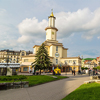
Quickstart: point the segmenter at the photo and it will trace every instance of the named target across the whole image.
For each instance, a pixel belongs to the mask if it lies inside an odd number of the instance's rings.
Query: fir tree
[[[36,70],[40,70],[40,74],[41,74],[41,70],[44,69],[46,69],[50,67],[51,65],[51,63],[49,57],[48,52],[45,47],[44,43],[42,43],[42,44],[39,48],[37,52],[35,57],[35,61],[32,63],[32,67],[36,68],[34,69]]]

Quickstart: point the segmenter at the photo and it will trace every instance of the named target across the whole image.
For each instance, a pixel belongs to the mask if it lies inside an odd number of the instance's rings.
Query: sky
[[[85,58],[95,58],[99,56],[100,56],[100,0],[0,0],[0,50],[8,49],[13,50],[24,50],[28,51],[29,50],[33,51],[33,46],[35,45],[39,45],[46,40],[46,34],[45,29],[48,25],[48,17],[51,13],[51,9],[53,9],[54,16],[56,17],[55,25],[58,29],[57,36],[57,40],[61,43],[63,43],[63,47],[68,48],[67,56],[70,57],[75,57],[79,56]]]

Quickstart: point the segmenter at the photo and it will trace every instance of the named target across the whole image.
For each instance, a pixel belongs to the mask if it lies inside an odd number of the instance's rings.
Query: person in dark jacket
[[[74,77],[75,75],[75,69],[74,71]]]
[[[72,76],[73,74],[73,69],[72,71]]]

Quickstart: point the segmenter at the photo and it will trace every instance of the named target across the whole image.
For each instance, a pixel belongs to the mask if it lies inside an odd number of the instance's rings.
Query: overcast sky
[[[29,50],[33,51],[33,46],[35,45],[39,45],[46,40],[46,34],[45,29],[48,25],[48,17],[51,13],[51,9],[53,9],[54,15],[56,18],[56,23],[55,25],[58,29],[57,36],[57,40],[62,43],[65,48],[68,48],[68,57],[74,57],[79,55],[82,56],[83,54],[83,58],[90,57],[94,58],[100,56],[100,0],[0,0],[0,50],[6,49],[15,50]]]

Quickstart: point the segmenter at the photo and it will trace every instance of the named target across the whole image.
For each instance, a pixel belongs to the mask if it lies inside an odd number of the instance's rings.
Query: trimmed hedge
[[[28,78],[24,75],[16,75],[12,76],[0,76],[0,81],[8,81],[19,80],[26,79]]]

